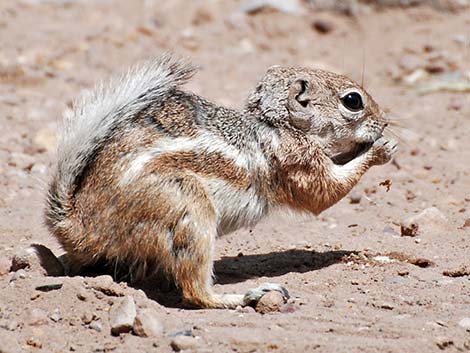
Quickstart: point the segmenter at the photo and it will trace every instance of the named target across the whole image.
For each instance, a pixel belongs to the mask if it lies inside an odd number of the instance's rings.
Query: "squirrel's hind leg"
[[[265,283],[256,288],[248,290],[245,294],[217,294],[212,291],[212,270],[213,266],[212,255],[212,243],[215,238],[204,238],[198,247],[195,247],[178,258],[174,273],[177,284],[182,289],[183,297],[186,303],[204,308],[235,308],[238,306],[244,306],[256,304],[263,295],[270,291],[277,291],[281,293],[286,301],[289,297],[288,291],[283,287],[277,284]]]
[[[233,308],[244,303],[244,295],[229,294],[225,295],[221,295],[214,293],[212,288],[213,268],[213,262],[216,234],[216,227],[215,214],[208,200],[200,196],[191,201],[186,208],[185,214],[180,219],[174,229],[172,242],[173,246],[173,265],[171,271],[176,283],[181,289],[184,302],[189,305],[204,308]]]
[[[178,218],[169,223],[173,224],[167,241],[169,260],[166,264],[171,264],[167,269],[173,277],[177,285],[181,289],[184,301],[192,306],[204,308],[235,308],[239,305],[243,306],[255,304],[266,292],[274,290],[281,292],[285,298],[288,298],[287,290],[276,284],[264,284],[257,288],[250,290],[245,294],[215,294],[212,288],[214,251],[217,232],[216,212],[203,187],[197,179],[189,175],[180,175],[178,186],[178,200],[173,199],[173,212],[179,214]]]

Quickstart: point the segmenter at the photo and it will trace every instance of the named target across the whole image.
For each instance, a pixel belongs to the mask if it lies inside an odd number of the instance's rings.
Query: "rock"
[[[409,218],[402,222],[401,223],[401,236],[409,236],[413,237],[419,235],[423,235],[438,234],[448,231],[448,223],[447,219],[441,211],[435,207],[431,207],[424,210],[420,213]]]
[[[184,336],[189,336],[193,337],[193,331],[190,329],[186,330],[183,330],[172,332],[168,334],[169,337]]]
[[[156,337],[162,335],[163,331],[163,325],[158,315],[154,310],[149,309],[145,309],[141,311],[136,317],[133,325],[133,329],[134,333],[138,336],[145,337]]]
[[[130,296],[126,296],[121,300],[117,303],[112,306],[109,312],[109,318],[111,329],[111,333],[114,335],[118,335],[122,333],[126,333],[131,331],[133,327],[134,322],[136,315],[136,309],[134,299]]]
[[[10,282],[13,282],[19,279],[24,279],[26,278],[26,274],[25,270],[21,269],[17,271],[11,276]]]
[[[360,193],[356,191],[352,191],[349,196],[350,202],[352,204],[359,204],[360,202],[362,197],[361,193]]]
[[[325,34],[332,32],[334,28],[334,26],[332,22],[327,20],[321,19],[317,19],[312,22],[312,26],[318,33]]]
[[[417,224],[413,222],[409,219],[401,223],[401,234],[402,236],[406,236],[415,237],[418,233],[418,224]]]
[[[81,321],[86,325],[90,324],[93,320],[94,315],[92,313],[86,312],[81,317]]]
[[[115,283],[112,277],[108,275],[102,275],[97,277],[96,277],[89,280],[88,283],[92,288],[105,294],[109,296],[124,296],[124,290],[120,287],[118,283]]]
[[[466,317],[466,318],[461,319],[458,324],[460,326],[465,329],[466,329],[466,331],[470,332],[470,317]]]
[[[372,259],[377,262],[383,264],[389,264],[397,261],[393,259],[388,256],[380,255],[373,257]]]
[[[41,285],[34,288],[36,289],[36,290],[44,292],[47,292],[55,290],[61,289],[63,285],[62,283],[52,283],[50,284]]]
[[[87,301],[88,297],[88,296],[85,290],[80,290],[76,295],[79,300],[83,301]]]
[[[97,320],[99,321],[93,321],[89,324],[89,328],[94,330],[98,332],[101,332],[102,330],[102,325],[101,321]]]
[[[37,270],[45,275],[52,276],[63,276],[65,273],[63,265],[50,249],[40,244],[34,244],[29,247],[16,253],[12,259],[11,270],[16,271],[20,269],[24,269],[28,268],[33,270]]]
[[[14,320],[7,320],[7,321],[2,323],[0,326],[0,328],[2,328],[8,331],[15,331],[19,326],[19,322]],[[0,352],[2,352],[1,347],[0,348]]]
[[[277,291],[270,291],[261,297],[256,306],[256,311],[262,314],[279,311],[285,302],[283,295]]]
[[[29,313],[29,325],[34,326],[39,326],[44,325],[48,323],[48,317],[47,313],[43,310],[38,308],[33,308]]]
[[[17,271],[21,269],[30,268],[35,259],[35,253],[34,249],[30,248],[29,248],[22,250],[13,256],[12,262],[11,265],[11,270],[13,271]]]
[[[26,344],[35,348],[42,348],[42,342],[38,339],[34,337],[30,337],[32,338],[27,339]]]
[[[409,262],[409,263],[422,268],[426,268],[432,266],[434,266],[434,262],[431,261],[431,260],[423,258],[410,258],[406,261]]]
[[[452,340],[445,337],[437,337],[435,341],[435,344],[442,350],[443,350],[453,345],[454,344]]]
[[[49,317],[53,322],[58,322],[63,319],[62,318],[62,317],[58,308],[57,307],[54,311]]]
[[[462,265],[459,267],[451,270],[447,270],[443,271],[443,275],[450,277],[458,277],[469,276],[470,274],[470,266]]]
[[[447,69],[447,65],[443,63],[439,62],[432,62],[434,63],[429,63],[425,66],[425,70],[429,73],[434,74],[442,73],[446,71]]]
[[[11,265],[11,261],[8,257],[4,256],[0,256],[0,276],[2,276],[8,274],[10,271]]]
[[[45,164],[39,163],[35,163],[31,168],[31,170],[30,171],[35,174],[43,174],[43,175],[47,173],[48,169],[48,168]]]
[[[467,37],[463,34],[457,34],[452,37],[452,39],[453,41],[463,46],[465,46],[467,43]]]
[[[389,310],[393,310],[394,309],[394,305],[392,303],[384,302],[380,304],[379,307],[383,309]]]
[[[173,350],[177,352],[184,350],[193,349],[197,348],[199,344],[198,339],[194,337],[190,336],[179,335],[175,337],[174,337],[171,342],[170,344]]]

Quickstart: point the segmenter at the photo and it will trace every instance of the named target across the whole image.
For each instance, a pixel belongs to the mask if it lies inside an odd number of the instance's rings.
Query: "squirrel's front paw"
[[[371,148],[369,152],[371,153],[372,158],[371,165],[381,165],[386,163],[390,161],[397,150],[397,142],[394,140],[387,140],[384,136],[375,141]]]

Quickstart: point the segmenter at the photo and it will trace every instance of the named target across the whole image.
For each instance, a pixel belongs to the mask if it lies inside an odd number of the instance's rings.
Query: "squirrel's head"
[[[266,73],[248,99],[247,106],[248,111],[257,111],[257,117],[267,124],[275,128],[290,132],[297,136],[304,136],[315,139],[323,145],[325,153],[336,163],[344,164],[369,148],[382,134],[384,129],[387,125],[383,112],[367,92],[359,85],[344,76],[327,71],[299,68],[272,66]]]

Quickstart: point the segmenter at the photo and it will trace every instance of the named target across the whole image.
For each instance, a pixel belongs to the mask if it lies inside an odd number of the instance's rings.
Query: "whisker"
[[[365,70],[366,63],[365,62],[365,48],[363,45],[363,56],[362,65],[361,82],[361,87],[365,88],[364,86]]]
[[[410,136],[412,133],[414,136],[415,132],[414,134],[411,130],[406,129],[402,129],[402,132],[399,132],[392,128],[386,128],[384,132],[385,135],[389,135],[396,139],[401,144],[406,147],[409,148],[413,148],[413,146],[410,142],[410,138],[406,136],[406,135]]]
[[[404,127],[406,126],[405,122],[408,120],[409,121],[410,119],[394,119],[386,118],[385,120],[388,124],[389,125],[397,127]]]

